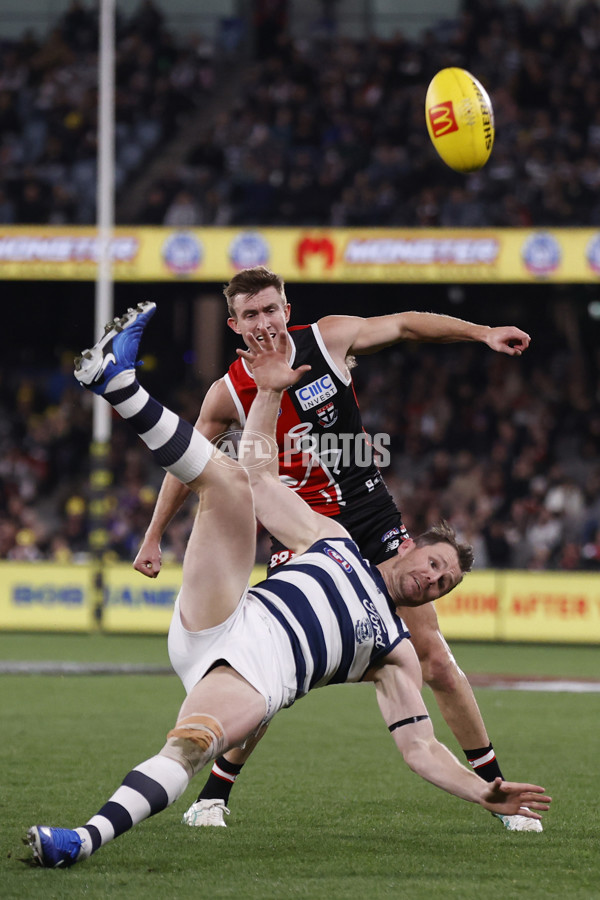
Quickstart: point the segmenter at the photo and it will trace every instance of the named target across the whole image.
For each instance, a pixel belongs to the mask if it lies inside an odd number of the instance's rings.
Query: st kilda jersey
[[[373,449],[364,432],[351,377],[341,372],[328,352],[316,322],[312,325],[290,327],[288,332],[292,347],[290,365],[293,369],[308,363],[312,368],[299,382],[284,393],[277,423],[277,439],[279,446],[279,471],[281,480],[300,494],[313,509],[327,516],[335,516],[342,512],[347,503],[368,495],[383,481],[373,458]],[[244,425],[256,392],[255,382],[245,361],[239,357],[230,367],[224,379],[236,407],[240,424]]]

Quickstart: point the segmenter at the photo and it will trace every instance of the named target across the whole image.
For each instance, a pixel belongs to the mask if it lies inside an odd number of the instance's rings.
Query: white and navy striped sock
[[[118,414],[129,422],[152,452],[157,463],[184,483],[188,484],[201,474],[215,450],[214,446],[190,424],[152,398],[136,379],[134,371],[130,370],[120,374],[111,380],[103,396],[113,407]]]
[[[189,783],[189,776],[182,766],[173,760],[161,755],[156,755],[137,766],[126,776],[121,785],[103,807],[83,827],[75,829],[84,842],[78,858],[86,858],[102,846],[125,832],[140,822],[170,806],[183,794]]]

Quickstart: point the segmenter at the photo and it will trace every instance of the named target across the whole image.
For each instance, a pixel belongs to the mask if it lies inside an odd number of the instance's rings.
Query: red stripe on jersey
[[[357,409],[360,410],[360,405],[357,398],[356,393],[355,386],[353,381],[352,380],[350,386],[356,405]],[[366,435],[366,431],[363,424],[362,430],[364,434],[365,433]]]
[[[284,391],[276,431],[276,437],[279,448],[279,473],[286,484],[302,496],[315,511],[327,516],[336,516],[341,509],[338,499],[339,495],[336,486],[322,466],[318,458],[313,456],[307,451],[310,445],[307,426],[303,423],[287,393]],[[232,384],[247,417],[256,394],[256,384],[244,365],[243,360],[238,358],[229,368],[228,373]],[[297,329],[303,329],[311,326],[296,326]],[[302,439],[306,434],[306,440],[302,444]]]

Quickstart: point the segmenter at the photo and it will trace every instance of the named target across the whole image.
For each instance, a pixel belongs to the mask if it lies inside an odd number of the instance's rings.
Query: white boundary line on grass
[[[484,685],[478,685],[478,687],[485,687],[500,690],[543,692],[592,693],[600,693],[600,682],[588,682],[572,680],[538,680],[534,681],[520,680],[504,680],[500,679],[492,679]]]
[[[0,660],[0,675],[171,675],[175,674],[170,666],[162,666],[146,664],[134,664],[86,663],[51,661],[14,661]],[[491,688],[497,690],[506,690],[540,692],[600,693],[600,681],[590,681],[563,679],[539,679],[535,680],[503,678],[502,676],[487,676],[478,684],[478,676],[472,676],[471,683],[478,688]]]
[[[174,673],[171,667],[146,664],[83,663],[54,661],[14,661],[0,660],[0,674],[55,675],[138,675],[142,674],[161,675],[173,675]]]

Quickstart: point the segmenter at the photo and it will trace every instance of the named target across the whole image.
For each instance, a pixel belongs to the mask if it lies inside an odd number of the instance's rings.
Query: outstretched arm
[[[156,504],[142,543],[133,563],[133,568],[150,578],[156,578],[160,571],[162,562],[161,543],[162,537],[168,525],[182,506],[191,492],[187,486],[183,484],[170,473],[166,473],[157,498]],[[236,411],[226,386],[222,379],[213,384],[208,391],[194,427],[210,441],[228,430],[236,420]]]
[[[402,341],[445,343],[468,341],[481,342],[498,352],[513,356],[520,356],[530,343],[530,336],[520,329],[513,326],[490,327],[473,323],[453,317],[424,312],[410,311],[396,314],[366,318],[350,316],[329,316],[319,320],[319,329],[328,348],[335,357],[342,360],[349,354],[368,354]]]
[[[456,757],[436,739],[420,691],[422,681],[420,667],[414,649],[409,641],[403,641],[389,656],[385,665],[370,672],[370,679],[374,681],[379,706],[388,728],[393,728],[392,736],[405,761],[413,771],[440,788],[465,800],[479,804],[489,811],[507,815],[519,815],[536,819],[542,818],[535,810],[547,810],[551,799],[545,795],[542,787],[533,784],[506,782],[499,778],[488,784],[460,763]]]
[[[180,509],[191,492],[187,486],[183,484],[170,473],[166,473],[158,495],[153,513],[142,543],[133,563],[134,569],[151,578],[156,578],[160,572],[162,561],[161,541],[165,530],[172,519]]]
[[[279,457],[276,436],[276,423],[284,390],[297,382],[311,366],[304,365],[293,371],[287,363],[287,335],[280,334],[277,348],[265,329],[259,334],[263,339],[259,342],[251,335],[247,336],[248,350],[236,350],[250,365],[257,387],[257,393],[247,419],[242,437],[243,445],[238,451],[239,460],[248,472],[254,495],[256,517],[273,536],[295,553],[301,553],[322,537],[348,537],[348,532],[336,522],[313,511],[302,498],[279,480]]]

